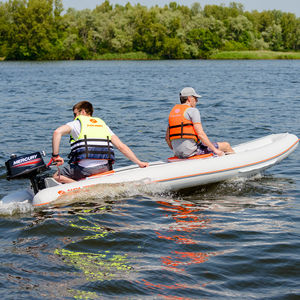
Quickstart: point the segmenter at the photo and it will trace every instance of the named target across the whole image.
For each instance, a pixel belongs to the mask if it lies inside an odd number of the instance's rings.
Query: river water
[[[54,207],[35,209],[29,204],[0,205],[0,294],[3,299],[295,299],[300,297],[300,169],[299,148],[290,157],[255,178],[220,183],[198,188],[188,192],[173,194],[129,186],[112,186],[103,193],[100,188],[79,198]],[[72,119],[72,105],[86,99],[94,104],[96,116],[103,118],[116,134],[143,160],[152,161],[164,159],[172,155],[164,140],[168,114],[172,106],[178,102],[178,92],[185,86],[192,86],[203,96],[198,104],[206,132],[212,141],[227,140],[234,144],[274,133],[289,132],[300,136],[300,61],[127,61],[23,62],[0,62],[0,108],[2,113],[0,159],[0,199],[7,194],[28,185],[27,180],[7,181],[5,163],[11,153],[22,154],[43,150],[48,154],[44,161],[50,160],[52,131]],[[63,137],[60,154],[66,158],[69,150],[68,137]],[[131,162],[117,152],[116,167],[127,166]]]

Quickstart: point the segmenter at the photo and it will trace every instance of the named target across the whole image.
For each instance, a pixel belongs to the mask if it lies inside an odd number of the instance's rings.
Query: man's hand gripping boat
[[[92,176],[80,181],[68,184],[60,184],[51,178],[38,177],[47,167],[44,163],[42,157],[39,152],[19,157],[15,157],[6,162],[8,173],[8,179],[27,178],[31,180],[31,187],[26,190],[19,191],[9,194],[2,199],[2,203],[29,201],[35,206],[42,206],[51,204],[60,197],[69,193],[80,192],[84,193],[89,187],[102,184],[105,189],[105,184],[112,184],[136,182],[139,184],[159,184],[164,191],[177,191],[182,189],[194,187],[226,180],[238,177],[250,177],[276,164],[285,158],[297,148],[299,141],[298,137],[292,134],[286,133],[274,134],[237,145],[233,147],[235,154],[226,155],[221,157],[215,156],[207,156],[194,159],[180,159],[152,162],[148,168],[140,168],[135,165],[116,169],[112,171]]]

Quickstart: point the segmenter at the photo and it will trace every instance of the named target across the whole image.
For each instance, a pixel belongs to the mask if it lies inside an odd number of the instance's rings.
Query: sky
[[[117,4],[124,5],[129,2],[133,5],[139,3],[146,6],[155,6],[153,5],[163,6],[173,1],[181,5],[185,5],[190,7],[193,3],[198,2],[203,7],[208,4],[217,4],[215,5],[225,4],[227,7],[230,2],[237,2],[243,4],[246,11],[258,10],[259,11],[276,9],[285,12],[289,12],[293,13],[298,17],[300,17],[300,0],[210,0],[212,1],[206,0],[147,0],[110,0],[110,3],[114,5]],[[72,7],[78,10],[81,10],[86,8],[93,9],[98,5],[104,2],[104,0],[63,0],[63,4],[65,9]]]

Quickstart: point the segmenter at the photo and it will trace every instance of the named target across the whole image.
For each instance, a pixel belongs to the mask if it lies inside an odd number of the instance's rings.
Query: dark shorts
[[[195,155],[200,155],[214,153],[210,148],[206,146],[201,143],[200,142],[197,146],[197,154]],[[213,144],[217,149],[219,148],[218,143],[213,143]]]
[[[101,173],[109,171],[109,166],[108,164],[97,167],[85,168],[78,165],[73,164],[69,164],[65,166],[60,170],[60,175],[77,180],[75,181],[80,180],[92,175]]]

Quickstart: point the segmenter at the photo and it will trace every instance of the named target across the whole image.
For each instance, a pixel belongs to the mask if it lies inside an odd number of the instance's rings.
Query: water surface
[[[0,258],[0,295],[5,299],[233,299],[295,299],[300,296],[299,283],[299,236],[300,165],[299,148],[288,158],[259,176],[247,180],[243,179],[211,185],[178,194],[129,186],[112,186],[104,191],[97,187],[89,193],[47,209],[35,209],[29,204],[0,206]],[[117,135],[132,148],[140,159],[150,161],[164,159],[172,155],[164,140],[168,114],[172,106],[178,102],[178,93],[185,86],[192,86],[203,96],[198,104],[206,132],[213,141],[227,140],[234,144],[273,133],[290,132],[300,136],[300,90],[300,61],[105,61],[48,62],[0,62],[0,106],[3,116],[0,128],[2,143],[0,149],[0,197],[29,184],[24,180],[8,182],[5,178],[5,162],[11,153],[22,154],[45,150],[50,159],[52,131],[72,119],[72,107],[77,101],[88,100],[94,104],[96,115],[104,119]],[[68,138],[64,137],[61,144],[61,155],[66,157],[69,151]],[[116,167],[129,165],[129,161],[118,152]]]

